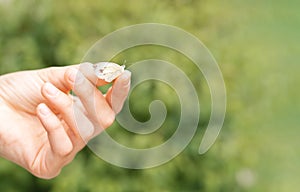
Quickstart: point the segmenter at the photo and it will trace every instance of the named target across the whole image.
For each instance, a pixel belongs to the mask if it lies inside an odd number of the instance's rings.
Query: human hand
[[[129,91],[130,85],[130,72],[126,71],[116,79],[105,96],[96,88],[107,83],[97,79],[93,72],[92,64],[88,63],[84,64],[64,67],[57,67],[31,71],[18,72],[0,76],[0,156],[1,156],[23,167],[35,175],[42,178],[52,178],[58,175],[61,170],[66,164],[70,163],[77,153],[85,146],[87,142],[113,123],[115,116],[121,109]],[[73,90],[77,97],[70,95],[70,90]]]

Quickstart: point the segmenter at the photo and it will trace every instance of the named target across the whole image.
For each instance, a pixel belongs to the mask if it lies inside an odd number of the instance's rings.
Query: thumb
[[[127,70],[125,70],[123,74],[119,77],[116,80],[113,85],[109,90],[106,95],[106,99],[116,114],[120,112],[128,95],[130,88],[131,76],[131,72]]]

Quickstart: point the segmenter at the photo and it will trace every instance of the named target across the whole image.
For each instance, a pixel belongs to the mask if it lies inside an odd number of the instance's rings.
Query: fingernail
[[[131,77],[131,72],[127,70],[125,70],[123,74],[120,76],[120,80],[121,80],[123,85],[128,85],[130,83]]]
[[[57,88],[53,85],[50,83],[46,83],[45,86],[46,93],[50,96],[56,96],[59,92]]]
[[[38,109],[40,113],[44,116],[46,116],[50,114],[51,112],[49,108],[44,104],[40,104]]]

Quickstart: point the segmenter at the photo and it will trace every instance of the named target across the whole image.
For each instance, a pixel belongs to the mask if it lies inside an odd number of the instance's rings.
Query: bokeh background
[[[72,163],[63,169],[59,176],[51,180],[38,179],[13,163],[0,158],[0,190],[6,192],[31,191],[176,191],[297,191],[300,186],[300,164],[299,117],[300,111],[299,92],[300,80],[299,76],[300,26],[299,1],[260,0],[232,0],[226,1],[208,0],[120,1],[105,1],[87,0],[83,1],[33,0],[22,1],[14,0],[0,0],[0,74],[17,71],[75,64],[80,62],[89,48],[98,40],[110,32],[129,25],[148,22],[162,23],[177,26],[196,36],[206,45],[216,59],[223,73],[227,91],[227,110],[225,123],[216,143],[205,155],[199,155],[197,151],[210,114],[209,94],[207,86],[200,72],[196,72],[187,59],[167,49],[150,46],[127,51],[113,59],[122,64],[126,59],[126,65],[138,60],[152,58],[169,60],[179,66],[188,74],[197,88],[202,107],[199,129],[188,147],[173,160],[159,167],[143,170],[132,170],[116,167],[98,158],[87,148],[80,152]],[[170,112],[162,129],[148,136],[141,136],[124,131],[116,122],[108,131],[111,135],[127,146],[144,148],[162,143],[175,131],[179,112],[177,110],[178,101],[174,95],[174,91],[161,83],[147,82],[135,91],[130,98],[131,108],[136,118],[141,121],[145,121],[149,118],[148,105],[154,99],[164,100]]]

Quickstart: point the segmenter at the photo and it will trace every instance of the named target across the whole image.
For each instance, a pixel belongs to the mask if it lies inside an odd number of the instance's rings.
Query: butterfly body
[[[120,65],[110,62],[102,62],[94,64],[94,69],[95,73],[98,78],[106,81],[107,82],[111,82],[123,73],[125,68],[125,65],[120,66]]]

